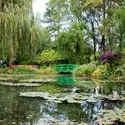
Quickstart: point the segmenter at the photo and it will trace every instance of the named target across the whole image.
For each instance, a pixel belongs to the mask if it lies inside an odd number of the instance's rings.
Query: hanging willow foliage
[[[32,0],[0,0],[0,59],[4,60],[9,61],[9,65],[11,65],[14,59],[15,58],[19,58],[23,60],[24,58],[31,59],[35,54],[37,50],[37,47],[40,42],[40,31],[41,31],[33,22],[33,18],[32,20],[33,15],[32,10]]]

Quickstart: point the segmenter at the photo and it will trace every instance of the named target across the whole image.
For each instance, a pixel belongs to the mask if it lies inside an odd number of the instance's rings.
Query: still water
[[[94,124],[94,115],[96,115],[97,111],[103,109],[108,109],[125,108],[125,102],[123,101],[117,101],[105,100],[92,103],[87,101],[82,103],[83,104],[70,104],[66,103],[58,104],[53,102],[49,102],[44,100],[40,98],[30,98],[20,97],[19,94],[21,92],[35,92],[39,91],[46,92],[56,93],[56,89],[58,93],[61,92],[69,92],[76,93],[83,92],[90,94],[90,96],[92,96],[96,94],[104,94],[108,96],[109,94],[120,95],[125,96],[125,83],[116,82],[112,81],[99,81],[91,80],[87,78],[74,78],[70,76],[57,76],[59,77],[54,77],[52,78],[56,80],[55,83],[44,83],[39,87],[18,87],[0,86],[0,125],[52,125],[49,123],[44,124],[42,120],[44,119],[48,119],[53,118],[60,120],[60,123],[66,120],[75,121],[79,124],[81,121],[90,124]],[[40,78],[42,77],[36,78],[32,76],[25,79],[42,79]],[[48,77],[44,77],[44,79],[48,79]]]

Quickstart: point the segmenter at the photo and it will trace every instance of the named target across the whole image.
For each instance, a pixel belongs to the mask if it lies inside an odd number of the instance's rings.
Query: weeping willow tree
[[[33,19],[32,4],[32,0],[0,0],[0,59],[4,60],[9,62],[9,65],[11,65],[15,59],[19,59],[20,57],[20,60],[27,59],[32,59],[35,54],[39,45],[40,41],[40,37],[41,31],[34,23]]]

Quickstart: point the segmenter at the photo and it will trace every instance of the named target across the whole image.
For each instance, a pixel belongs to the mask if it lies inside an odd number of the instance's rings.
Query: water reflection
[[[97,115],[98,111],[104,109],[109,110],[120,109],[124,108],[125,102],[119,101],[104,100],[103,101],[93,102],[95,103],[85,101],[85,102],[82,103],[83,112],[85,112],[88,116],[88,121],[92,123],[94,123],[94,122],[96,118],[95,116]]]
[[[76,78],[74,78],[71,76],[57,76],[56,79],[56,83],[62,85],[73,85],[77,83],[75,79]]]
[[[66,103],[62,104],[57,104],[52,102],[48,102],[44,100],[37,98],[25,98],[19,97],[19,92],[33,91],[37,91],[37,88],[33,88],[17,87],[18,88],[12,87],[8,87],[0,86],[0,125],[29,125],[42,125],[41,120],[41,119],[46,118],[53,118],[53,117],[62,121],[67,120],[65,119],[75,120],[79,122],[82,121],[88,121],[91,123],[93,123],[95,119],[94,115],[96,115],[98,111],[98,110],[105,109],[125,108],[125,102],[119,101],[115,101],[105,100],[91,103],[86,101],[81,104],[83,105],[77,104],[70,104]],[[77,93],[81,92],[85,93],[89,93],[91,97],[93,93],[94,94],[104,94],[108,96],[109,94],[120,95],[125,95],[125,84],[110,82],[93,82],[89,79],[86,81],[83,77],[82,80],[77,80],[77,84],[76,85],[76,80],[70,76],[58,76],[57,79],[57,85],[54,89],[57,89],[57,86],[59,87],[63,85],[69,86],[68,88],[73,91],[71,92]],[[42,88],[46,91],[49,89],[52,89],[53,84],[46,83],[48,84],[41,85]],[[64,89],[68,87],[62,86],[63,90]],[[69,85],[73,86],[73,90]]]
[[[38,124],[42,125],[42,123],[40,124],[41,119],[46,118],[55,118],[61,120],[59,121],[63,121],[67,119],[79,121],[86,121],[87,117],[87,116],[82,110],[82,108],[80,104],[57,104],[53,102],[48,102],[44,100],[37,98],[27,98],[19,97],[19,92],[22,91],[34,91],[32,88],[27,90],[27,88],[23,88],[5,87],[0,87],[0,96],[1,94],[0,103],[0,125],[13,125],[11,124],[20,125],[38,125]]]
[[[94,81],[96,84],[97,86],[93,89],[95,89],[95,93],[104,94],[108,94],[121,95],[125,95],[125,86],[124,82],[119,82],[115,81],[117,82],[113,81],[101,81],[97,80],[99,81],[94,80]],[[97,83],[98,81],[98,85]]]
[[[62,121],[66,120],[67,119],[79,121],[83,120],[82,121],[87,119],[87,115],[82,111],[82,108],[80,104],[67,104],[69,103],[61,104],[57,104],[48,102],[48,104],[46,101],[44,106],[42,106],[41,111],[43,117],[51,118],[53,117]]]
[[[1,94],[0,103],[0,122],[1,120],[0,124],[3,125],[11,125],[13,124],[18,125],[21,123],[19,122],[25,123],[25,121],[28,121],[28,116],[33,115],[31,114],[36,114],[40,112],[40,107],[38,102],[36,101],[32,102],[32,103],[29,101],[26,102],[26,100],[22,100],[22,99],[18,97],[19,91],[26,91],[26,88],[21,88],[5,87],[0,87],[0,96]]]

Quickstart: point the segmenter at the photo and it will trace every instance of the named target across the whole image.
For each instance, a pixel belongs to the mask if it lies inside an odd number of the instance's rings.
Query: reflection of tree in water
[[[22,99],[24,98],[19,98],[19,100],[16,113],[18,114],[18,120],[20,118],[19,122],[20,121],[24,123],[30,121],[30,123],[37,122],[41,116],[40,113],[40,107],[41,101],[38,99],[26,98]]]
[[[57,115],[59,117],[57,109],[57,104],[53,102],[49,102],[45,101],[40,105],[40,110],[41,108],[40,112],[41,116],[43,116],[45,118],[50,118]]]
[[[125,103],[125,102],[117,101],[104,100],[104,101],[94,103],[93,101],[93,103],[87,102],[87,101],[82,104],[83,111],[87,114],[88,114],[88,120],[93,122],[95,120],[93,116],[96,115],[99,110],[106,109],[112,109],[112,110],[116,108],[120,108],[119,109],[123,108],[123,107]]]
[[[93,79],[93,82],[97,85],[96,88],[95,86],[94,93],[95,93],[97,89],[97,87],[98,86],[99,87],[98,92],[98,93],[103,94],[113,94],[114,92],[118,94],[119,95],[125,95],[125,84],[124,84],[121,82],[117,82],[113,81],[115,82],[109,81],[101,81]]]
[[[83,113],[84,111],[87,115],[88,113],[88,120],[91,121],[93,117],[93,115],[97,113],[98,110],[102,109],[102,105],[101,102],[93,103],[88,102],[84,102],[82,105],[83,109]]]
[[[101,102],[92,103],[86,102],[82,104],[82,108],[80,104],[66,104],[68,103],[62,104],[56,104],[51,102],[47,102],[40,99],[24,98],[18,97],[20,90],[21,92],[26,91],[36,91],[36,88],[31,88],[16,87],[18,88],[12,87],[0,87],[0,96],[1,94],[0,103],[0,120],[4,120],[5,121],[5,125],[12,124],[14,121],[16,125],[20,125],[22,123],[23,125],[27,124],[28,125],[32,125],[37,124],[37,121],[41,118],[49,118],[53,117],[58,119],[61,120],[69,119],[70,120],[82,121],[86,121],[88,117],[89,121],[91,121],[91,119],[93,119],[92,115],[97,113],[98,110],[103,109],[107,109],[122,108],[125,104],[124,102],[116,101],[105,100]],[[111,82],[106,83],[102,82],[104,83],[100,83],[98,86],[96,85],[93,86],[93,83],[88,83],[81,85],[77,85],[80,86],[82,88],[83,86],[83,90],[91,90],[90,92],[97,94],[103,93],[108,95],[109,94],[114,92],[114,91],[118,93],[116,94],[123,94],[125,89],[125,84],[117,83],[109,83]],[[71,86],[71,88],[69,87],[71,90],[72,88]]]
[[[79,84],[76,86],[79,88],[80,92],[93,93],[94,92],[94,88],[97,86],[92,82],[90,81],[89,83],[85,83],[87,82]]]
[[[47,104],[46,102],[46,107],[44,103],[44,107],[40,108],[43,110],[41,110],[42,116],[50,118],[53,117],[57,119],[62,120],[62,121],[68,119],[72,121],[72,120],[81,121],[86,121],[87,117],[87,116],[82,110],[82,108],[80,104],[70,104],[66,103],[58,104],[48,102]]]
[[[26,123],[24,122],[28,122],[29,118],[28,118],[30,115],[30,121],[33,117],[34,119],[37,113],[38,115],[40,111],[40,105],[39,101],[32,101],[24,99],[19,98],[19,97],[17,98],[18,93],[20,90],[20,88],[4,87],[0,87],[0,96],[1,94],[0,103],[0,120],[3,120],[4,121],[6,125],[9,124],[10,124],[14,123],[18,125],[21,122]],[[34,114],[34,118],[33,116]],[[22,90],[23,92],[23,89]]]
[[[25,125],[26,124],[30,125],[37,124],[38,120],[41,118],[49,118],[53,117],[58,119],[61,120],[69,119],[70,120],[82,121],[86,119],[87,116],[83,113],[82,109],[80,104],[56,104],[52,102],[50,102],[44,101],[40,99],[28,98],[23,98],[18,96],[20,91],[27,91],[27,89],[10,87],[0,87],[0,96],[1,94],[0,103],[0,120],[4,120],[4,121],[6,125],[11,124],[14,122],[14,124],[18,125],[23,124]],[[28,90],[29,92],[29,89]]]
[[[66,103],[68,104],[59,104],[58,107],[58,111],[61,112],[65,113],[65,116],[67,116],[67,118],[71,120],[75,120],[79,122],[82,121],[86,121],[88,116],[82,111],[82,109],[81,104],[70,104]]]

